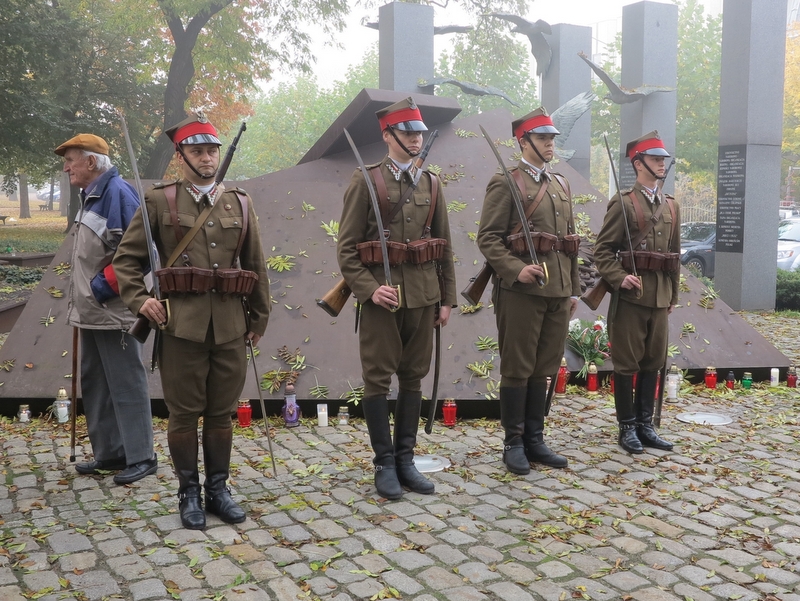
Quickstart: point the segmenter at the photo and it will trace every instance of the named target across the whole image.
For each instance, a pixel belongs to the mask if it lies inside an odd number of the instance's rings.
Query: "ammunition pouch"
[[[366,266],[383,265],[383,256],[380,241],[376,240],[359,243],[356,246],[361,262]],[[397,266],[407,261],[407,244],[396,242],[386,240],[388,256],[389,266]]]
[[[569,234],[561,238],[546,232],[537,231],[531,233],[532,240],[537,255],[546,255],[553,251],[562,252],[570,258],[577,255],[580,244],[580,236],[576,234]],[[512,234],[507,237],[506,244],[513,254],[521,256],[530,254],[523,231],[519,233]]]
[[[408,261],[413,264],[423,264],[432,261],[436,261],[442,258],[447,241],[446,239],[438,238],[427,238],[425,239],[415,240],[407,244],[407,249]]]
[[[162,292],[168,294],[203,294],[210,291],[245,296],[251,293],[258,279],[258,274],[254,272],[235,268],[214,270],[190,266],[158,269],[155,274],[159,281]]]
[[[633,271],[633,265],[635,265],[636,271],[661,271],[669,273],[679,270],[680,264],[680,253],[665,253],[650,251],[620,251],[619,256],[622,263],[623,269],[630,273]]]

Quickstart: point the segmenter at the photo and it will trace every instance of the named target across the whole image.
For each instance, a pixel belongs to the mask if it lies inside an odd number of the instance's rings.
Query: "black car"
[[[715,256],[716,226],[715,222],[688,222],[681,225],[681,263],[693,270],[701,276],[714,278]]]

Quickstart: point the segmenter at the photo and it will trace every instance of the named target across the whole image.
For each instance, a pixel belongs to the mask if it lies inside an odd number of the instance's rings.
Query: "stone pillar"
[[[549,72],[543,76],[541,94],[543,106],[551,113],[578,94],[591,90],[591,73],[577,54],[582,51],[591,56],[592,42],[592,28],[567,24],[557,24],[552,27],[553,34],[547,38],[553,51]],[[588,181],[590,178],[591,110],[585,113],[574,125],[563,147],[575,150],[575,155],[567,162]]]
[[[636,88],[642,85],[677,87],[677,42],[678,6],[646,0],[623,7],[622,38],[622,61],[621,86],[625,88]],[[621,105],[620,186],[629,187],[635,180],[635,174],[629,160],[625,156],[625,147],[628,142],[652,130],[658,130],[668,151],[674,155],[676,144],[676,123],[677,95],[675,91],[653,93],[636,102]],[[664,185],[664,190],[669,193],[674,192],[674,167]]]
[[[419,79],[430,80],[434,75],[434,45],[433,38],[434,10],[432,6],[397,2],[382,5],[379,10],[379,88],[416,94],[425,93],[433,94],[433,85],[424,91],[417,87]]]
[[[736,310],[769,310],[775,307],[777,227],[779,219],[780,181],[787,0],[725,0],[723,6],[723,28],[720,98],[717,228],[715,284],[725,302]]]

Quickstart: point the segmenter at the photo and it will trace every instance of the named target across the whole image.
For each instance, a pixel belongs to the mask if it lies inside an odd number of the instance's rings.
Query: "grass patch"
[[[8,216],[5,225],[0,224],[0,253],[12,252],[19,253],[27,252],[34,253],[52,253],[57,251],[63,242],[67,225],[67,218],[60,215],[59,211],[40,211],[38,207],[41,201],[31,198],[31,218],[25,219],[19,219],[19,203],[10,201],[4,196],[0,196],[0,214]]]

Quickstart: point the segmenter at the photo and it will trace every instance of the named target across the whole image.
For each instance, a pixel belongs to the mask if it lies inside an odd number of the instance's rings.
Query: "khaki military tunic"
[[[524,386],[530,377],[541,380],[556,373],[563,353],[568,327],[571,302],[569,297],[581,295],[577,257],[570,258],[557,250],[538,257],[540,263],[546,265],[549,273],[549,283],[542,289],[536,283],[524,284],[516,280],[523,268],[532,262],[528,255],[521,256],[512,254],[506,244],[506,239],[520,221],[505,175],[497,172],[489,182],[484,200],[477,242],[480,250],[495,272],[493,297],[499,337],[503,386]],[[520,162],[517,168],[522,171],[526,194],[523,200],[525,209],[534,201],[541,186],[546,184],[547,190],[541,202],[529,219],[531,230],[553,234],[561,238],[575,232],[571,198],[554,177],[541,177],[537,183],[524,162]]]
[[[680,270],[669,273],[661,271],[639,271],[643,286],[642,298],[637,299],[635,291],[619,288],[627,273],[617,258],[617,252],[629,249],[619,194],[610,200],[603,225],[596,242],[594,255],[596,267],[601,275],[615,291],[618,296],[618,304],[614,315],[610,316],[612,323],[610,338],[615,371],[627,375],[641,371],[656,371],[663,366],[668,338],[667,308],[678,303]],[[675,210],[675,222],[668,206],[664,208],[659,220],[647,235],[638,250],[680,253],[680,207],[673,199]],[[633,204],[626,190],[622,195],[632,242],[637,238],[640,230]],[[645,225],[659,208],[645,197],[641,184],[637,182],[632,189],[642,209]]]
[[[366,183],[361,171],[357,168],[345,193],[337,250],[339,265],[345,280],[362,306],[359,333],[360,350],[366,397],[388,393],[392,374],[397,373],[401,388],[411,391],[419,391],[419,382],[429,371],[431,355],[435,304],[440,301],[443,305],[455,306],[457,302],[454,265],[446,203],[440,182],[430,237],[447,239],[447,243],[440,264],[444,281],[445,295],[442,299],[434,262],[417,265],[406,263],[391,268],[392,284],[401,286],[401,309],[393,313],[372,303],[371,296],[385,281],[383,265],[363,266],[356,248],[357,243],[378,239],[377,225]],[[423,173],[416,190],[388,225],[391,241],[406,243],[421,239],[431,204],[431,179]],[[391,160],[387,155],[379,166],[387,187],[390,209],[394,207],[409,186],[409,174],[403,173],[398,181],[390,166]]]
[[[170,420],[188,412],[210,414],[229,417],[243,387],[246,367],[245,335],[248,330],[262,336],[266,330],[270,308],[268,279],[253,202],[248,203],[248,226],[240,254],[241,268],[256,272],[259,279],[248,300],[250,312],[248,325],[240,297],[212,291],[204,294],[174,294],[169,298],[171,315],[164,333],[160,367],[165,400],[171,412]],[[184,250],[190,265],[210,269],[231,267],[244,222],[241,203],[234,191],[227,191],[216,199],[214,207],[203,226]],[[182,231],[185,236],[205,208],[205,198],[200,206],[186,189],[189,182],[179,180],[173,184],[159,184],[147,192],[146,201],[152,234],[162,262],[166,262],[178,244],[164,190],[166,185],[175,185],[177,212]],[[150,265],[140,209],[122,240],[114,260],[121,298],[135,315],[150,296],[142,276],[142,267]],[[176,356],[170,349],[180,349],[181,356]],[[174,266],[183,266],[183,260],[179,259]]]

